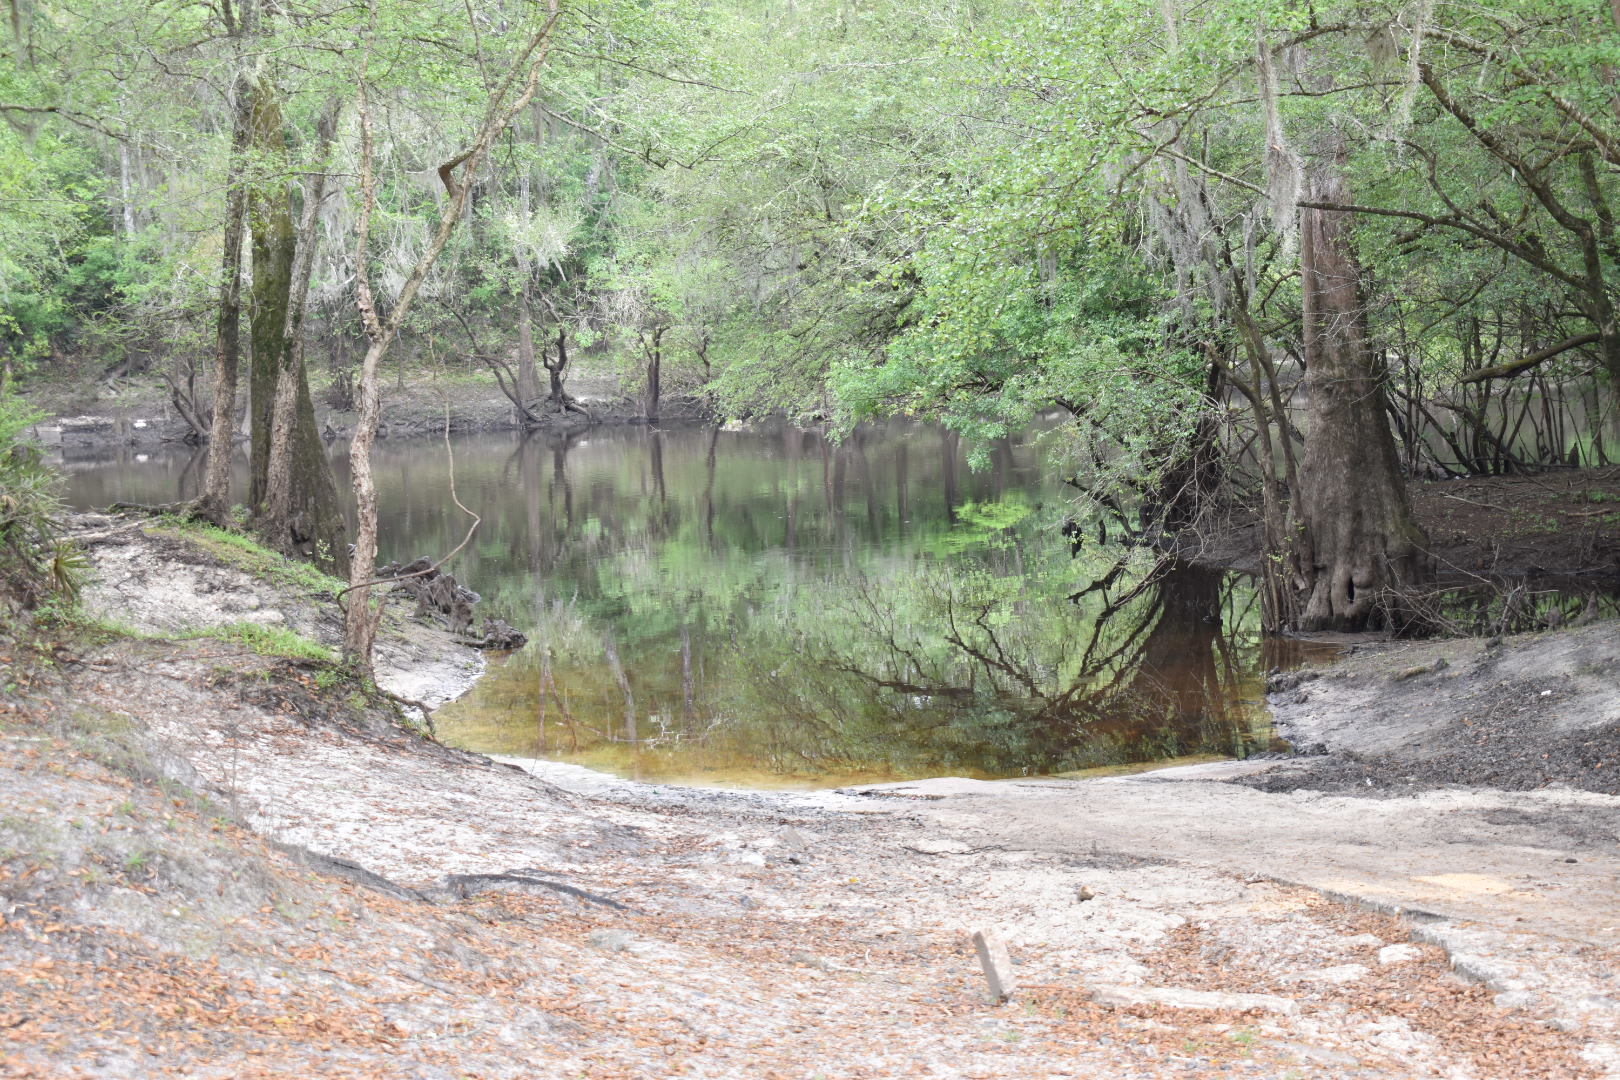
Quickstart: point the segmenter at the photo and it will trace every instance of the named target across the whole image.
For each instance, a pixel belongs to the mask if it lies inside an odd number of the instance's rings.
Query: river
[[[605,427],[564,434],[470,436],[381,442],[375,449],[384,559],[443,554],[459,542],[470,521],[450,499],[451,455],[457,496],[484,521],[451,569],[485,597],[481,607],[529,633],[527,648],[495,657],[475,690],[436,716],[444,741],[479,751],[565,760],[653,782],[771,787],[828,786],[945,774],[990,778],[1116,769],[1171,759],[1247,755],[1277,747],[1262,699],[1264,670],[1295,659],[1259,632],[1259,599],[1248,578],[1184,566],[1158,568],[1099,537],[1096,522],[1084,522],[1078,553],[1059,530],[1076,502],[1053,468],[1042,432],[1002,440],[972,465],[957,438],[935,427],[898,421],[863,427],[839,443],[797,427]],[[65,463],[73,505],[166,501],[190,495],[201,478],[201,456],[180,447],[76,453]],[[346,490],[347,464],[339,449],[334,464]]]

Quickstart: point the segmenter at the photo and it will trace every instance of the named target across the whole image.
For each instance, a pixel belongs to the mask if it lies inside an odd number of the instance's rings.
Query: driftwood
[[[460,584],[453,575],[437,568],[429,557],[423,556],[407,564],[392,563],[379,568],[377,577],[385,582],[393,580],[392,592],[412,597],[416,602],[415,616],[421,618],[434,617],[443,618],[448,629],[461,643],[483,649],[515,649],[526,643],[526,637],[503,621],[490,617],[485,617],[482,637],[473,634],[473,607],[482,600],[478,593]]]
[[[432,615],[443,617],[452,634],[466,634],[472,626],[472,608],[481,598],[478,594],[460,585],[452,574],[436,569],[429,557],[424,556],[404,565],[393,563],[379,568],[377,575],[381,580],[397,579],[391,591],[410,596],[416,600],[415,617],[423,618]]]
[[[482,636],[461,635],[456,639],[462,644],[485,650],[512,650],[522,647],[527,641],[526,635],[502,620],[486,616],[482,628]]]

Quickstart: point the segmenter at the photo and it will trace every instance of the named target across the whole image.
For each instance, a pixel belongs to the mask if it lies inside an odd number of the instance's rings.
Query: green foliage
[[[238,622],[195,632],[184,636],[213,639],[241,644],[262,655],[283,658],[309,660],[335,665],[339,659],[334,651],[285,627],[247,622]]]
[[[468,220],[428,279],[406,341],[432,364],[483,372],[512,354],[526,320],[542,356],[562,329],[578,362],[642,380],[646,339],[659,331],[669,392],[705,395],[727,417],[780,414],[841,425],[892,412],[940,418],[980,447],[1056,405],[1080,418],[1066,449],[1116,490],[1152,487],[1246,371],[1246,324],[1283,360],[1300,352],[1296,182],[1335,145],[1354,200],[1377,211],[1356,218],[1374,343],[1422,405],[1409,420],[1476,469],[1474,419],[1511,406],[1456,384],[1465,372],[1613,321],[1620,135],[1610,100],[1620,44],[1611,12],[1571,1],[1494,0],[1478,8],[1234,0],[1217,5],[1002,0],[972,5],[741,0],[706,5],[595,0],[565,9],[536,109],[517,120],[494,152]],[[164,9],[118,0],[92,8],[35,3],[0,82],[0,103],[18,111],[0,141],[0,335],[13,370],[62,354],[193,360],[209,348],[229,126],[217,93],[250,60],[279,83],[292,154],[285,162],[248,161],[252,185],[296,183],[323,103],[352,99],[360,9],[297,2],[269,7],[252,40],[234,40],[215,8]],[[456,155],[486,101],[491,67],[523,27],[449,0],[430,0],[367,23],[380,161],[373,271],[384,283],[402,276],[435,221],[442,193],[433,168]],[[354,198],[331,202],[310,294],[318,341],[357,343],[351,258]],[[1584,378],[1597,356],[1577,348],[1546,369],[1560,378]],[[353,109],[344,112],[334,172],[353,173]],[[1603,361],[1620,378],[1620,343]]]
[[[55,596],[72,600],[87,565],[83,553],[60,536],[62,505],[57,492],[57,478],[41,464],[39,452],[26,438],[27,430],[39,417],[4,388],[0,386],[0,609],[33,611]]]
[[[50,353],[51,339],[72,327],[74,308],[102,292],[102,262],[109,253],[95,244],[94,233],[98,227],[95,202],[100,186],[93,177],[94,161],[75,141],[48,130],[36,133],[32,139],[12,126],[0,124],[0,204],[8,208],[0,217],[0,354],[10,375],[28,369]]]

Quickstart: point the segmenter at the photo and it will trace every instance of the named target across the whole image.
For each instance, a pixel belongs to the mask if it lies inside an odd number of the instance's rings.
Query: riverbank
[[[1557,469],[1534,475],[1481,476],[1437,481],[1411,481],[1407,487],[1415,516],[1427,535],[1440,587],[1454,588],[1480,583],[1528,585],[1528,592],[1559,590],[1573,596],[1620,593],[1620,465],[1599,468]],[[1244,510],[1218,516],[1203,528],[1178,538],[1180,554],[1191,561],[1220,568],[1258,573],[1264,534],[1257,514]]]
[[[1452,590],[1483,582],[1521,591],[1502,621],[1508,629],[1534,626],[1557,606],[1556,622],[1580,616],[1583,602],[1607,598],[1593,613],[1614,613],[1612,596],[1620,593],[1620,465],[1600,468],[1550,470],[1541,474],[1413,482],[1409,489],[1415,515],[1429,537],[1440,589]],[[168,387],[151,377],[121,382],[113,391],[99,384],[42,384],[26,389],[27,399],[49,416],[33,432],[54,460],[70,466],[103,460],[119,448],[147,448],[183,440],[187,430],[168,403]],[[409,380],[385,379],[379,436],[388,439],[475,433],[519,430],[510,403],[485,374],[419,372]],[[1220,570],[1257,573],[1263,534],[1255,514],[1237,507],[1178,537],[1176,553],[1187,561]],[[640,403],[627,395],[617,375],[580,372],[567,385],[587,412],[545,412],[545,430],[563,435],[597,425],[645,424]],[[341,452],[354,423],[353,413],[333,409],[317,387],[317,423]],[[1458,633],[1478,630],[1476,613],[1454,593],[1434,597],[1437,618]],[[660,413],[665,424],[712,420],[701,398],[667,394]],[[1543,595],[1552,589],[1564,594],[1555,601]]]
[[[336,614],[316,583],[149,522],[83,519],[98,573],[84,604],[96,617],[70,641],[10,648],[0,767],[0,1023],[8,1034],[0,1075],[785,1077],[1598,1076],[1615,1066],[1613,882],[1620,799],[1582,791],[1444,787],[1412,793],[1281,785],[1273,792],[1233,782],[1283,765],[1258,761],[1093,781],[936,781],[819,793],[724,792],[648,786],[555,767],[530,772],[426,741],[322,658]],[[449,669],[413,694],[455,693],[474,661],[436,630],[393,618],[383,638],[402,672],[448,657]],[[1398,647],[1380,647],[1363,676],[1303,682],[1320,717],[1356,716],[1369,678],[1425,690]],[[1010,1004],[990,1003],[969,936],[979,929],[1008,942],[1017,986]],[[1582,645],[1554,698],[1561,708],[1614,716],[1600,676],[1585,682]],[[1511,675],[1452,661],[1456,690]],[[1498,647],[1540,667],[1547,637]],[[1533,757],[1538,731],[1528,724],[1517,745]]]
[[[48,451],[68,454],[128,447],[151,447],[185,440],[190,430],[171,404],[169,386],[152,375],[123,380],[112,386],[97,382],[41,383],[23,388],[24,397],[46,416],[31,434]],[[430,435],[522,430],[512,405],[489,375],[461,373],[452,377],[430,371],[414,374],[408,383],[389,377],[382,386],[379,439]],[[542,430],[571,431],[596,425],[645,423],[642,403],[626,393],[618,376],[579,374],[566,384],[582,411],[541,409]],[[333,407],[333,396],[322,386],[314,388],[316,426],[330,440],[345,440],[351,436],[356,413],[350,407]],[[672,393],[661,402],[660,416],[669,421],[684,422],[708,416],[700,399]]]

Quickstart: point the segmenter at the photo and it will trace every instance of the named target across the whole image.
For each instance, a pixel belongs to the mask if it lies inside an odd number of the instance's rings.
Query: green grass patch
[[[161,640],[164,635],[154,633],[108,616],[91,614],[76,606],[71,611],[59,616],[59,624],[70,629],[87,644],[100,645],[119,640]]]
[[[303,659],[336,665],[339,658],[334,651],[286,627],[244,622],[222,625],[179,636],[186,638],[208,638],[241,644],[261,655],[293,659]]]
[[[248,535],[205,524],[186,522],[172,517],[149,529],[149,533],[188,543],[219,560],[261,579],[311,595],[333,596],[347,584],[311,564],[291,559],[267,547]]]
[[[337,665],[338,657],[335,651],[284,626],[241,621],[213,627],[185,629],[169,632],[150,631],[108,617],[89,615],[77,610],[71,617],[61,620],[61,625],[72,629],[77,640],[85,644],[105,644],[118,640],[155,642],[212,639],[244,645],[263,656],[312,660]],[[338,682],[341,676],[331,675],[330,682]]]

